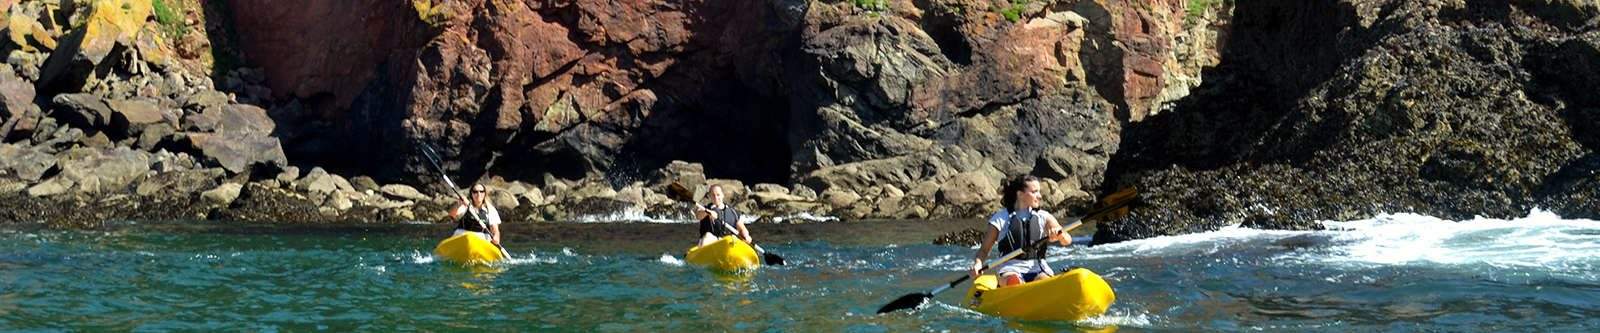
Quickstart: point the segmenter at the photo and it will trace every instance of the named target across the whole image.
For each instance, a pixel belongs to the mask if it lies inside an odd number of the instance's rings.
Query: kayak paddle
[[[426,143],[420,143],[419,148],[434,170],[437,171],[449,188],[451,193],[456,195],[464,204],[470,202],[466,196],[460,192],[458,187],[450,178],[443,168],[438,154]],[[480,212],[473,209],[468,204],[468,212],[481,229],[488,231],[490,229],[485,225],[486,217]],[[494,244],[500,251],[504,257],[510,258],[509,254],[501,244]]]
[[[959,278],[924,293],[915,293],[904,295],[881,307],[876,313],[880,314],[919,307],[937,294],[954,287],[971,278],[969,274],[962,274]],[[1057,233],[1064,233],[1082,225],[1083,221],[1096,217],[1105,213],[1117,210],[1126,206],[1136,199],[1136,190],[1132,187],[1107,196],[1106,201],[1109,205],[1089,212],[1075,222],[1063,228]],[[1024,253],[1025,251],[1043,246],[1049,241],[1050,237],[1046,236],[1032,243],[1027,246],[1011,252],[998,259],[989,262],[980,269],[981,272],[1008,261]],[[1120,201],[1113,203],[1108,203],[1114,200]]]
[[[675,200],[690,203],[700,207],[699,204],[693,202],[693,196],[685,186],[679,183],[675,182],[668,186],[668,196]],[[785,265],[786,263],[784,258],[774,253],[768,252],[754,242],[750,244],[762,257],[762,261],[769,265]],[[737,235],[737,230],[726,224],[718,223],[731,232]]]

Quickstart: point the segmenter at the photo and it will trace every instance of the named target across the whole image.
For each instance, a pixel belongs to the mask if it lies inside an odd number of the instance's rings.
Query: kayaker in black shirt
[[[450,211],[450,217],[457,221],[457,227],[452,235],[457,235],[467,232],[474,232],[494,244],[500,245],[501,235],[500,230],[501,218],[497,210],[489,201],[487,197],[487,188],[481,184],[475,184],[470,191],[470,197],[471,203],[462,202]],[[477,217],[484,218],[480,221]]]
[[[725,236],[737,234],[739,238],[747,243],[753,243],[753,239],[744,224],[740,219],[740,214],[730,206],[724,203],[724,192],[720,185],[713,184],[707,189],[706,197],[710,202],[707,206],[696,205],[694,211],[695,218],[699,221],[699,230],[700,239],[698,244],[702,246],[712,243]]]

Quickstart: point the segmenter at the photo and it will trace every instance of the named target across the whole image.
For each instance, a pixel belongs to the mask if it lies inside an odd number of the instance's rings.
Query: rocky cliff
[[[20,198],[15,207],[91,202],[102,206],[207,199],[210,205],[171,210],[173,216],[286,221],[426,219],[451,199],[439,193],[414,146],[440,145],[453,175],[493,185],[499,202],[518,220],[559,220],[620,210],[662,214],[682,210],[663,194],[669,183],[730,185],[741,208],[769,217],[806,213],[848,218],[972,217],[995,207],[1001,178],[1030,173],[1046,178],[1047,202],[1055,209],[1079,209],[1099,192],[1138,185],[1148,199],[1131,216],[1099,228],[1104,241],[1204,230],[1226,224],[1284,228],[1311,228],[1310,220],[1358,218],[1382,211],[1415,211],[1445,216],[1518,214],[1534,206],[1576,216],[1593,215],[1592,94],[1596,6],[1581,0],[1461,1],[1230,1],[981,0],[383,1],[54,1],[6,1],[8,69],[0,68],[0,91],[5,98],[0,192]],[[15,211],[8,220],[38,219]]]

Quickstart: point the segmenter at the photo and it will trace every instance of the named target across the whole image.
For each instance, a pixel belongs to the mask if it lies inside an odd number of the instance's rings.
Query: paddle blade
[[[780,266],[786,264],[784,258],[771,252],[767,252],[762,254],[763,261],[768,265],[776,265]]]
[[[667,188],[667,196],[672,199],[678,201],[693,202],[693,194],[687,187],[677,182],[672,182]]]
[[[934,296],[929,293],[915,293],[905,295],[883,306],[876,313],[881,314],[902,310],[912,309],[920,306]]]

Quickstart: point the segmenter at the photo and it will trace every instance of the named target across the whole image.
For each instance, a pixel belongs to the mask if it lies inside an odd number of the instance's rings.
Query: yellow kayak
[[[474,233],[464,233],[447,238],[440,242],[434,250],[435,255],[446,260],[463,264],[487,264],[505,259],[504,253],[499,248],[489,241]]]
[[[1104,313],[1115,299],[1115,295],[1108,283],[1089,269],[1078,268],[1052,277],[1019,285],[996,289],[998,278],[993,274],[978,276],[969,290],[964,302],[969,307],[983,313],[1014,319],[1037,321],[1075,321]]]
[[[754,268],[760,265],[760,257],[752,246],[734,236],[726,236],[714,242],[703,246],[697,246],[688,250],[684,261],[719,271],[735,271]]]

